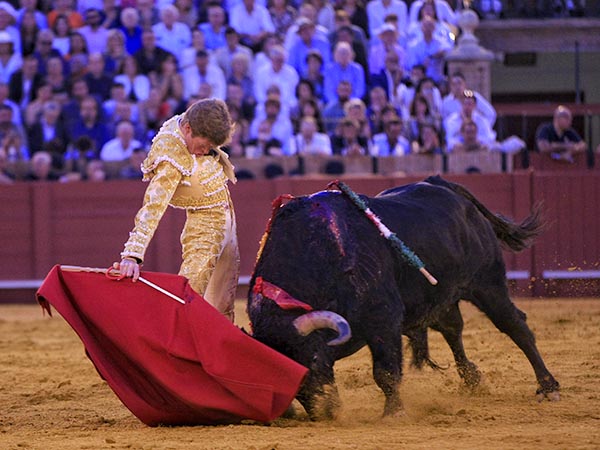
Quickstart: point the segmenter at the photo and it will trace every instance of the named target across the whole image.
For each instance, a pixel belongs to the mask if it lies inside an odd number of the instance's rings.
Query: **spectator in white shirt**
[[[314,155],[312,154],[328,155],[332,154],[331,144],[329,136],[324,133],[319,133],[317,123],[315,118],[310,116],[304,116],[301,120],[299,133],[292,137],[288,146],[289,155]]]
[[[469,90],[465,90],[461,101],[462,106],[461,111],[453,113],[444,120],[444,127],[448,151],[452,151],[456,144],[462,141],[460,133],[463,122],[470,120],[474,122],[477,126],[478,131],[477,136],[482,145],[490,147],[495,146],[496,140],[496,133],[493,129],[488,119],[482,114],[477,111],[477,100],[473,92]]]
[[[106,50],[108,39],[108,29],[102,27],[102,18],[101,11],[96,9],[90,8],[85,13],[85,21],[86,25],[76,30],[86,39],[88,51],[90,53],[102,53]]]
[[[441,111],[443,120],[445,119],[453,113],[460,112],[462,106],[461,101],[463,93],[467,88],[465,77],[461,72],[454,72],[450,79],[450,93],[443,98]],[[492,126],[495,124],[497,114],[495,108],[479,93],[473,90],[473,93],[476,99],[477,111],[487,118]]]
[[[271,65],[265,65],[257,70],[254,77],[254,92],[257,103],[263,103],[266,99],[267,95],[267,91],[272,84],[277,85],[281,93],[281,98],[284,103],[282,110],[288,110],[295,105],[296,101],[295,94],[295,90],[299,80],[299,76],[292,66],[285,63],[286,59],[286,52],[282,46],[276,45],[271,48],[269,55],[271,61]]]
[[[395,14],[397,17],[396,30],[403,33],[407,26],[407,12],[408,10],[405,2],[401,0],[373,0],[367,4],[366,9],[369,21],[369,34],[374,37],[378,35],[378,31],[384,23],[385,17],[391,14]]]
[[[134,139],[134,128],[131,122],[127,121],[121,121],[116,128],[116,137],[105,143],[101,150],[100,155],[101,160],[108,162],[116,162],[128,160],[135,149],[141,147],[141,143]]]
[[[179,10],[173,5],[166,5],[160,11],[160,22],[152,26],[156,40],[156,45],[178,57],[182,54],[183,50],[191,46],[192,42],[191,31],[187,25],[178,21],[179,15]]]
[[[230,12],[230,24],[240,35],[242,45],[243,44],[257,52],[267,34],[276,31],[270,15],[268,11],[265,7],[255,3],[255,0],[244,0],[241,4],[236,5]]]
[[[184,89],[184,99],[188,99],[199,92],[200,85],[207,82],[211,87],[212,95],[216,98],[223,100],[226,98],[226,79],[221,68],[213,64],[210,64],[208,52],[205,50],[199,50],[196,55],[196,65],[185,69],[183,73]]]

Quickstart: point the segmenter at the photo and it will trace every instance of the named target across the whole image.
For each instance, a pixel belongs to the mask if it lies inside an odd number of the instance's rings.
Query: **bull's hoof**
[[[458,368],[458,372],[463,381],[467,387],[472,388],[478,387],[481,381],[482,375],[475,364],[470,362],[464,366]]]
[[[391,396],[393,397],[386,398],[386,400],[383,415],[385,417],[400,417],[404,415],[404,409],[400,398],[396,396]]]
[[[323,393],[315,395],[309,414],[310,418],[315,421],[328,420],[333,420],[337,418],[341,406],[341,402],[339,398],[339,395],[335,386],[328,385],[323,388]]]
[[[553,402],[561,400],[560,399],[560,394],[558,390],[549,392],[545,392],[540,390],[536,393],[536,398],[539,403],[540,401],[540,403],[546,399]]]

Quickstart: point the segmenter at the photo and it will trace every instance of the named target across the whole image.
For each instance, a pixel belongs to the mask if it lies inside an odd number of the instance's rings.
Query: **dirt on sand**
[[[546,299],[517,301],[517,305],[528,314],[528,323],[536,335],[538,346],[549,369],[561,384],[561,401],[537,403],[535,396],[536,383],[532,369],[521,351],[477,310],[468,304],[461,305],[465,321],[464,340],[467,354],[484,374],[482,386],[473,391],[463,388],[453,364],[448,370],[438,372],[429,368],[419,371],[406,364],[401,389],[405,412],[399,417],[382,418],[383,396],[372,379],[370,354],[365,350],[336,363],[336,375],[343,405],[339,419],[328,422],[311,422],[295,401],[298,416],[293,419],[279,419],[269,424],[250,423],[241,425],[149,428],[136,419],[120,402],[86,358],[80,340],[60,316],[44,317],[39,307],[32,305],[0,305],[0,450],[31,449],[250,449],[254,450],[287,449],[600,449],[600,299]],[[452,355],[438,333],[429,332],[432,358],[443,366],[452,362]],[[238,302],[238,324],[245,325],[244,303]]]

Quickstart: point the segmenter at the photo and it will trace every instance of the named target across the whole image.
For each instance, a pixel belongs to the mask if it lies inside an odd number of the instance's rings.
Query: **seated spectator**
[[[328,135],[332,136],[337,129],[340,119],[345,116],[344,106],[350,99],[352,91],[352,87],[349,81],[343,80],[338,83],[336,91],[337,96],[326,105],[323,111],[323,119],[325,123],[325,127]]]
[[[369,122],[367,117],[366,110],[366,106],[362,100],[357,98],[353,98],[348,101],[344,106],[344,115],[356,121],[359,125],[360,130],[359,135],[369,140],[371,139],[371,130]]]
[[[141,169],[141,165],[147,156],[147,152],[143,148],[139,147],[134,149],[131,155],[128,160],[127,165],[122,168],[119,174],[119,178],[123,179],[136,180],[141,180],[143,176],[143,173]]]
[[[244,143],[249,139],[249,122],[241,115],[241,111],[238,106],[227,101],[227,105],[232,121],[235,124],[231,138],[231,141],[227,144],[226,149],[229,155],[233,157],[244,157]]]
[[[46,68],[47,62],[51,57],[58,57],[62,59],[61,53],[52,47],[54,35],[52,31],[48,29],[40,31],[37,36],[35,49],[33,54],[38,60],[38,69],[41,75],[45,76],[47,72]]]
[[[332,32],[335,27],[334,22],[335,10],[331,2],[327,0],[312,0],[312,3],[315,8],[317,14],[316,23],[325,28],[328,32]]]
[[[179,17],[179,10],[172,4],[166,4],[160,8],[160,22],[152,26],[156,41],[156,46],[165,50],[173,55],[181,55],[183,50],[191,46],[192,41],[190,28],[185,24],[178,21]]]
[[[273,33],[266,34],[266,36],[259,52],[255,53],[254,57],[253,74],[255,75],[262,68],[271,64],[270,54],[271,50],[274,46],[281,45],[281,39]]]
[[[156,24],[160,21],[160,14],[158,8],[154,5],[157,3],[153,0],[136,0],[136,8],[139,13],[140,19],[140,24],[141,28],[145,30],[150,28]]]
[[[58,15],[53,26],[51,31],[55,34],[52,43],[52,48],[58,50],[63,58],[67,57],[69,53],[70,43],[70,35],[72,30],[68,22],[67,17],[63,15]]]
[[[409,24],[418,23],[420,19],[419,14],[425,3],[433,3],[435,10],[435,16],[439,21],[447,23],[447,24],[456,25],[456,15],[449,3],[445,0],[416,0],[410,4],[409,19]]]
[[[9,167],[7,154],[4,148],[0,147],[0,185],[8,185],[14,183],[14,175],[10,172]]]
[[[253,59],[252,51],[239,43],[239,36],[235,29],[231,27],[227,27],[225,33],[226,45],[219,48],[214,51],[213,58],[215,62],[222,70],[226,77],[230,77],[232,73],[232,69],[233,59],[237,56],[242,54],[245,59],[245,75],[249,74]]]
[[[279,156],[284,155],[282,141],[272,136],[272,123],[266,119],[258,124],[255,136],[250,138],[245,144],[245,149],[244,154],[246,158],[258,158],[262,156]]]
[[[296,71],[290,65],[285,63],[286,59],[286,52],[282,46],[276,45],[271,48],[269,55],[270,59],[270,64],[257,69],[254,78],[254,92],[257,103],[264,103],[267,96],[267,90],[274,84],[279,87],[281,93],[280,100],[286,104],[282,108],[287,111],[295,105],[295,89],[299,81],[299,77]]]
[[[27,181],[55,181],[60,178],[54,169],[52,162],[52,157],[48,152],[42,151],[38,151],[32,157],[30,163],[30,169],[27,173],[24,178]]]
[[[288,53],[294,45],[300,40],[300,36],[298,34],[298,21],[303,18],[310,20],[315,26],[315,35],[327,40],[328,30],[324,27],[318,24],[317,23],[317,11],[314,5],[310,2],[305,1],[300,4],[298,8],[298,13],[294,22],[287,30],[283,39],[283,45]]]
[[[349,27],[353,36],[353,42],[359,42],[365,50],[368,44],[364,31],[359,27],[353,24],[352,23],[348,14],[344,9],[336,9],[334,19],[334,29],[328,34],[328,39],[332,48],[338,43],[338,31],[343,27]]]
[[[104,168],[104,164],[101,160],[97,159],[92,159],[87,163],[84,175],[82,180],[93,182],[101,182],[106,180],[107,176],[106,172]]]
[[[9,98],[24,111],[27,106],[34,98],[39,87],[43,81],[43,77],[38,70],[38,60],[31,54],[24,57],[22,67],[11,75],[8,83],[9,87]]]
[[[191,46],[183,50],[182,55],[178,55],[179,65],[180,70],[182,74],[191,68],[194,68],[196,65],[196,56],[199,50],[203,50],[209,52],[205,44],[205,37],[203,32],[200,29],[196,28],[192,30],[192,42]]]
[[[266,35],[275,32],[275,28],[270,15],[267,9],[253,0],[243,0],[243,2],[233,7],[230,12],[230,24],[240,35],[240,39],[241,43],[255,51],[259,50]]]
[[[274,31],[276,35],[284,36],[291,25],[294,23],[297,13],[296,9],[289,4],[288,0],[273,0],[270,2],[269,13],[275,29]]]
[[[442,96],[439,89],[432,78],[425,76],[417,83],[414,93],[415,98],[418,95],[423,97],[427,101],[431,117],[435,120],[437,124],[441,124],[442,116],[441,112],[442,104]]]
[[[369,92],[369,105],[366,111],[366,115],[368,120],[372,135],[383,132],[382,114],[386,107],[394,107],[388,101],[385,90],[379,86],[374,86]]]
[[[359,135],[360,129],[359,123],[348,117],[344,117],[340,122],[338,129],[331,140],[333,154],[337,154],[346,156],[359,155],[369,155],[369,145],[367,139]]]
[[[410,80],[404,76],[404,70],[400,64],[400,60],[396,52],[390,52],[385,56],[384,67],[378,74],[371,74],[370,81],[371,88],[380,87],[384,90],[387,100],[391,103],[400,108],[404,105]]]
[[[423,36],[421,26],[421,21],[425,16],[429,16],[434,19],[435,23],[434,35],[447,43],[450,47],[454,47],[456,31],[454,24],[439,19],[437,12],[436,6],[433,0],[427,0],[421,3],[423,4],[418,11],[418,16],[417,20],[410,23],[407,32],[407,42],[410,42],[416,39],[422,39]]]
[[[71,79],[76,78],[83,77],[87,71],[89,59],[89,53],[86,40],[81,34],[75,31],[70,34],[69,52],[65,59],[66,71]]]
[[[281,101],[278,96],[273,95],[268,97],[264,104],[264,118],[260,115],[257,114],[250,127],[250,138],[256,138],[258,135],[258,126],[265,121],[270,124],[271,136],[279,141],[285,148],[293,134],[293,127],[288,114],[282,114]]]
[[[37,89],[33,99],[26,107],[24,113],[24,126],[29,127],[39,120],[42,114],[43,107],[44,103],[53,99],[53,95],[51,86],[43,80]]]
[[[8,33],[14,46],[14,52],[19,55],[23,55],[23,48],[21,44],[21,35],[19,29],[15,26],[16,22],[17,12],[9,2],[5,1],[0,2],[0,30]],[[22,28],[21,24],[20,28]]]
[[[96,156],[98,153],[105,143],[110,139],[109,130],[107,126],[101,119],[98,102],[93,96],[86,96],[81,102],[79,117],[75,121],[68,131],[70,142],[75,142],[80,136],[87,136],[93,141],[93,151]]]
[[[74,0],[55,0],[53,3],[53,9],[47,13],[47,21],[49,26],[53,28],[55,20],[58,16],[62,15],[66,16],[70,26],[70,28],[75,29],[82,27],[84,24],[84,20],[81,14],[74,9]]]
[[[395,14],[397,17],[397,23],[395,25],[396,30],[406,30],[408,23],[408,10],[405,2],[401,0],[373,0],[367,4],[367,11],[369,27],[369,35],[373,37],[378,36],[380,30],[384,22],[386,16],[390,14]]]
[[[8,83],[12,74],[21,69],[23,61],[20,53],[15,52],[14,47],[13,39],[7,31],[0,31],[0,82]]]
[[[214,51],[222,47],[226,46],[226,39],[225,32],[227,27],[225,11],[219,1],[210,1],[206,6],[207,17],[208,21],[197,26],[203,33],[205,40],[206,49],[210,51]]]
[[[288,147],[288,151],[290,155],[308,155],[310,154],[331,155],[332,151],[330,139],[328,135],[324,133],[319,133],[317,123],[314,117],[306,116],[301,119],[299,132],[291,138]]]
[[[35,47],[37,34],[39,33],[40,29],[36,23],[34,13],[28,10],[25,14],[21,23],[19,27],[19,35],[21,46],[22,56],[28,55],[34,52]]]
[[[323,66],[323,59],[320,53],[316,51],[311,51],[306,55],[307,69],[307,73],[304,79],[309,82],[310,82],[313,87],[314,92],[314,96],[320,103],[324,103],[324,77],[322,72]]]
[[[128,121],[122,121],[117,124],[116,131],[116,137],[106,142],[101,149],[100,154],[100,160],[107,162],[113,162],[124,161],[130,158],[135,149],[140,148],[142,144],[138,141],[134,139],[134,127],[132,123]]]
[[[450,78],[450,92],[443,98],[441,111],[443,119],[446,119],[450,114],[461,111],[461,101],[464,91],[468,89],[464,75],[460,72],[454,72]],[[496,112],[493,106],[479,93],[475,91],[472,91],[475,97],[476,97],[477,111],[487,118],[490,124],[493,126],[496,120]]]
[[[168,51],[156,45],[156,35],[152,29],[144,29],[142,36],[142,48],[135,53],[134,56],[137,61],[140,72],[148,76],[149,77],[160,70],[160,65],[170,54]]]
[[[151,84],[149,78],[144,74],[140,73],[138,64],[136,59],[131,56],[127,56],[124,60],[119,74],[114,77],[114,83],[122,84],[124,88],[126,97],[130,100],[135,102],[148,100]]]
[[[63,122],[61,119],[61,108],[58,102],[50,100],[43,104],[41,117],[37,120],[29,127],[27,127],[27,135],[29,151],[33,154],[40,150],[47,150],[46,143],[53,142],[53,148],[60,153],[60,157],[65,152],[67,143],[67,133]]]
[[[367,52],[367,47],[364,46],[360,40],[356,40],[351,27],[347,26],[343,26],[338,29],[337,34],[337,42],[333,48],[334,48],[340,43],[345,42],[350,45],[354,54],[354,61],[362,68],[365,75],[365,81],[368,82],[370,73]]]
[[[120,15],[121,23],[120,30],[124,33],[125,39],[125,47],[129,55],[133,55],[142,48],[142,28],[140,25],[140,16],[137,10],[132,7],[127,7],[122,10]]]
[[[139,104],[140,122],[148,130],[147,141],[151,141],[154,136],[158,131],[166,119],[172,116],[174,112],[169,104],[162,100],[160,92],[157,88],[151,88],[147,99]]]
[[[410,111],[410,115],[407,124],[406,136],[412,141],[417,139],[420,133],[420,128],[423,123],[432,123],[438,130],[441,125],[440,120],[433,115],[432,115],[429,103],[423,95],[417,94],[413,100]]]
[[[309,18],[303,17],[297,20],[297,32],[300,39],[293,44],[289,52],[288,62],[297,72],[301,77],[305,77],[308,72],[307,54],[312,50],[318,51],[321,55],[324,65],[327,66],[330,61],[330,55],[329,42],[325,38],[315,34],[315,25]]]
[[[198,92],[199,88],[202,83],[208,83],[211,87],[212,95],[216,98],[224,100],[226,97],[226,79],[224,74],[220,67],[210,63],[208,52],[204,50],[199,50],[196,55],[196,65],[187,69],[183,72],[183,81],[184,87],[183,98],[187,99],[194,94]]]
[[[442,140],[439,132],[433,123],[424,122],[419,125],[419,129],[418,136],[411,143],[411,153],[416,154],[442,154],[443,152]]]
[[[37,25],[38,29],[44,29],[48,28],[48,22],[45,14],[38,9],[37,8],[37,0],[21,0],[19,3],[20,7],[16,13],[16,22],[17,26],[20,26],[23,20],[24,16],[28,13],[33,13],[35,22]]]
[[[572,113],[567,107],[560,105],[555,109],[552,122],[541,125],[536,135],[536,141],[539,151],[544,154],[548,154],[555,160],[567,162],[573,162],[574,155],[585,151],[587,147],[586,143],[572,126]]]
[[[105,70],[107,75],[114,77],[120,70],[126,57],[130,56],[125,46],[125,35],[120,29],[110,29],[108,35],[107,47],[105,53],[103,54],[105,62]]]
[[[240,117],[241,118],[249,122],[254,118],[255,112],[255,100],[253,95],[248,95],[244,90],[242,86],[234,82],[232,82],[227,84],[227,93],[226,100],[229,105],[238,109]]]
[[[473,120],[466,120],[461,124],[460,133],[460,139],[454,143],[453,147],[449,147],[449,151],[453,153],[476,152],[489,151],[489,147],[485,143],[481,142],[478,136],[478,126]]]
[[[373,137],[373,154],[379,156],[403,156],[410,153],[410,143],[403,135],[403,123],[400,117],[396,115],[385,119],[383,123],[384,132],[377,134]]]
[[[420,64],[424,66],[426,70],[425,74],[437,83],[441,81],[444,77],[445,54],[452,48],[444,41],[434,35],[436,21],[429,16],[425,16],[421,22],[421,28],[423,35],[422,39],[417,39],[409,43],[407,50],[407,66],[412,67],[415,65]]]
[[[177,110],[181,108],[184,97],[183,98],[184,90],[183,79],[177,68],[177,59],[172,55],[169,56],[163,60],[158,71],[150,77],[151,85],[159,90],[163,101],[165,101],[170,104],[173,110]]]
[[[345,10],[349,17],[350,17],[351,23],[361,28],[365,34],[367,38],[372,37],[369,26],[369,18],[366,10],[362,3],[358,0],[341,0],[341,8]]]
[[[61,101],[66,101],[68,98],[68,86],[69,80],[65,75],[62,61],[60,57],[53,57],[48,60],[46,68],[48,69],[44,80],[49,83],[52,89],[53,96]]]
[[[352,89],[351,97],[362,98],[365,93],[365,76],[363,68],[358,64],[354,62],[354,54],[350,45],[345,42],[341,42],[336,45],[334,52],[334,61],[325,67],[324,78],[324,94],[327,102],[335,99],[337,87],[341,81],[348,81]]]
[[[384,23],[379,29],[377,33],[379,39],[371,46],[369,56],[369,74],[379,74],[382,70],[386,69],[386,61],[387,55],[391,52],[395,53],[398,56],[397,63],[400,67],[404,67],[406,63],[406,56],[404,50],[398,43],[397,31],[391,23]]]
[[[106,49],[108,38],[108,30],[102,26],[103,18],[103,13],[99,10],[94,8],[90,8],[85,11],[85,25],[77,30],[86,40],[88,49],[90,53],[101,53]]]
[[[80,113],[81,102],[90,95],[89,87],[84,78],[76,78],[71,81],[70,88],[70,96],[68,101],[62,104],[61,118],[67,130],[71,129],[73,125],[79,117]],[[29,125],[33,122],[29,123]],[[41,107],[40,112],[41,114]]]
[[[102,102],[108,99],[110,95],[110,92],[113,82],[112,78],[105,73],[105,63],[104,56],[100,53],[91,53],[89,57],[88,70],[84,77],[84,79],[88,85],[89,93],[97,98]]]
[[[0,147],[3,148],[6,153],[9,163],[16,163],[30,160],[30,155],[24,138],[20,130],[11,122],[12,110],[8,106],[0,104]]]
[[[444,122],[444,127],[447,146],[449,153],[460,140],[460,132],[463,122],[469,120],[473,121],[477,125],[478,135],[478,139],[481,143],[489,148],[495,146],[496,140],[496,134],[491,125],[486,117],[479,113],[476,109],[477,100],[472,91],[466,90],[463,94],[461,111],[450,115]]]
[[[120,0],[102,0],[102,18],[103,18],[101,26],[109,30],[113,29],[117,29],[121,24],[120,20],[121,4]],[[78,0],[78,3],[81,3],[81,0]]]

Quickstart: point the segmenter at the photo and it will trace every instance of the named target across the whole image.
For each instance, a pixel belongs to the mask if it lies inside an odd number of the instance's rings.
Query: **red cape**
[[[108,279],[103,274],[63,271],[56,265],[47,276],[37,293],[38,302],[51,314],[50,305],[54,306],[81,338],[89,357],[101,375],[128,409],[148,426],[235,423],[245,419],[269,421],[281,415],[293,400],[307,372],[306,368],[248,336],[230,322],[192,289],[184,277],[169,274],[144,272],[143,277],[185,300],[186,304],[181,304],[141,282],[133,283],[129,278],[118,282]]]

